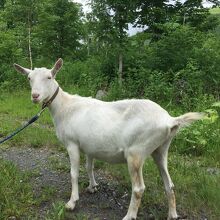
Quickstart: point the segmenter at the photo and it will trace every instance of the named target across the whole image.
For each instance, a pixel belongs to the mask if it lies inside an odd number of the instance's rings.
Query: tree
[[[177,22],[184,25],[188,24],[194,27],[196,27],[200,25],[206,19],[209,14],[209,9],[204,7],[203,5],[203,1],[202,0],[198,0],[192,1],[193,0],[188,0],[184,2],[177,1],[175,5],[176,15]]]
[[[125,45],[128,38],[127,32],[128,28],[128,24],[132,21],[133,17],[132,16],[132,8],[133,4],[131,0],[124,1],[120,0],[112,1],[114,0],[93,0],[91,4],[92,8],[92,13],[91,20],[95,25],[95,34],[97,39],[102,48],[104,46],[106,52],[114,50],[118,57],[118,73],[119,83],[122,84],[123,72],[123,54],[125,49]]]
[[[55,59],[59,57],[68,57],[72,59],[77,57],[77,53],[79,50],[81,45],[80,41],[82,33],[82,18],[81,20],[82,14],[81,9],[79,5],[73,2],[66,0],[46,0],[43,4],[43,9],[39,15],[39,23],[37,29],[37,35],[39,39],[39,44],[41,45],[40,50],[41,55],[50,59]]]
[[[158,39],[164,31],[164,24],[176,22],[182,25],[186,25],[187,24],[193,27],[200,28],[207,18],[209,14],[209,9],[203,6],[204,0],[191,0],[181,1],[177,0],[172,2],[168,0],[157,0],[153,1],[139,0],[135,0],[136,4],[135,5],[136,9],[134,10],[134,14],[136,21],[137,26],[141,25],[142,26],[148,26],[147,32],[152,32],[154,38]],[[220,4],[218,0],[211,0],[208,2],[212,2],[216,6]]]
[[[34,0],[15,0],[13,1],[7,1],[4,5],[4,19],[7,25],[7,29],[13,31],[16,36],[18,37],[18,41],[17,42],[19,47],[23,47],[22,48],[26,55],[27,53],[27,57],[29,57],[30,67],[31,68],[33,67],[32,56],[32,43],[31,39],[32,31],[33,27],[37,24],[37,18],[40,1]]]
[[[153,1],[139,0],[135,0],[136,4],[136,8],[134,14],[134,15],[136,19],[136,26],[148,26],[148,27],[147,31],[150,32],[154,33],[156,35],[161,33],[161,30],[160,25],[165,23],[169,21],[170,20],[173,13],[174,6],[171,4],[169,4],[169,0],[157,0]]]
[[[0,10],[3,9],[4,9],[4,7],[6,0],[1,0],[0,3]]]

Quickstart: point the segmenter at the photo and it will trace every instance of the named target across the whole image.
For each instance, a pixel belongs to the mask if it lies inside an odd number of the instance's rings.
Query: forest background
[[[209,219],[218,219],[219,213],[220,190],[217,184],[219,180],[220,158],[220,135],[219,119],[220,105],[219,101],[220,91],[220,16],[219,0],[212,0],[213,8],[204,8],[202,0],[171,1],[163,0],[150,1],[142,0],[94,0],[90,2],[91,11],[85,14],[80,4],[66,0],[0,0],[0,103],[1,124],[0,133],[3,137],[13,128],[5,125],[9,123],[5,113],[10,114],[13,109],[5,110],[5,102],[17,102],[12,97],[18,95],[27,97],[29,86],[25,77],[16,73],[12,66],[14,62],[28,68],[40,67],[44,66],[50,68],[59,57],[63,58],[64,64],[62,71],[58,74],[57,79],[63,89],[69,92],[85,96],[95,96],[100,89],[105,93],[104,100],[108,101],[131,98],[148,98],[158,103],[175,116],[190,111],[203,111],[207,113],[207,117],[203,121],[196,124],[190,129],[185,129],[177,136],[170,153],[181,158],[187,158],[195,169],[199,168],[200,179],[192,173],[196,170],[191,169],[189,188],[194,184],[196,199],[191,201],[191,207],[197,215],[205,206],[207,216],[213,216]],[[127,33],[130,25],[137,27],[144,27],[144,31],[131,36]],[[212,168],[216,174],[211,175],[205,171]],[[6,207],[0,206],[4,212],[7,217]],[[25,143],[17,138],[17,145]],[[198,190],[198,185],[202,183],[202,187]],[[9,210],[16,211],[10,206]],[[25,117],[22,112],[20,117]],[[39,140],[38,145],[43,145]],[[6,190],[2,187],[2,193]],[[189,204],[186,199],[185,204]]]

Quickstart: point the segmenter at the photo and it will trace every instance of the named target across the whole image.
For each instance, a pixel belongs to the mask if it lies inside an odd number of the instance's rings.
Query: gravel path
[[[69,198],[71,190],[69,167],[69,162],[66,153],[54,151],[50,149],[20,148],[14,148],[16,147],[0,150],[0,157],[13,162],[15,164],[23,171],[32,171],[34,174],[31,179],[31,183],[33,187],[33,191],[36,198],[39,198],[45,188],[52,187],[55,192],[50,196],[48,200],[41,202],[39,207],[36,213],[38,213],[39,219],[43,219],[49,209],[51,209],[53,203],[57,201],[67,202]],[[78,213],[85,215],[90,219],[109,220],[118,220],[123,218],[126,213],[130,198],[127,192],[122,192],[118,190],[119,183],[115,180],[114,180],[102,170],[95,170],[96,179],[99,184],[98,191],[93,194],[86,192],[85,188],[88,184],[88,180],[83,167],[81,167],[79,182],[80,186],[80,198],[74,211],[67,213],[66,219],[74,219],[74,216]]]

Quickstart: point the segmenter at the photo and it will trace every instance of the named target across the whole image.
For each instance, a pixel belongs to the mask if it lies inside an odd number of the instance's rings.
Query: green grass
[[[46,220],[64,220],[65,218],[66,211],[65,208],[65,204],[61,202],[57,202],[59,203],[54,203],[51,211],[50,209],[47,213],[47,215],[45,219]]]
[[[219,108],[214,108],[215,114],[209,119],[197,123],[191,127],[185,129],[178,134],[171,146],[169,158],[169,167],[171,176],[175,185],[177,201],[177,209],[180,214],[186,214],[190,218],[199,219],[204,212],[207,219],[218,220],[220,215],[220,189],[219,185],[220,179],[220,174],[207,172],[209,168],[220,171],[220,152],[219,148],[220,144],[220,119],[214,116],[219,114]],[[0,161],[0,220],[13,216],[20,218],[25,214],[29,216],[33,214],[30,207],[37,204],[41,201],[47,201],[54,193],[54,188],[45,188],[42,193],[42,197],[37,199],[33,198],[31,186],[28,183],[28,174],[22,173],[11,163]],[[24,91],[11,94],[4,93],[0,94],[0,132],[1,136],[5,136],[30,118],[39,111],[40,107],[31,103],[29,91]],[[49,113],[46,111],[39,120],[11,140],[0,146],[2,148],[14,146],[19,147],[25,146],[32,147],[50,147],[56,149],[61,149],[61,145],[57,139],[55,133]],[[162,219],[166,218],[168,209],[167,202],[162,181],[158,171],[153,161],[149,158],[144,165],[144,177],[146,188],[142,201],[140,210],[147,209],[158,219]],[[119,191],[124,192],[124,188],[131,190],[129,178],[126,165],[110,165],[96,160],[95,167],[105,169],[120,182]],[[63,203],[55,203],[52,210],[48,211],[47,219],[64,219],[65,212]],[[69,168],[62,164],[57,158],[52,156],[48,161],[53,169],[66,172]],[[210,103],[206,104],[203,103],[197,108],[203,110],[210,108]],[[86,219],[87,217],[83,214],[79,214],[75,219]],[[179,110],[176,110],[178,115]]]
[[[28,216],[25,214],[29,213],[28,217],[32,215],[30,208],[34,205],[35,201],[34,201],[31,187],[29,183],[29,175],[19,171],[12,163],[0,160],[0,219],[3,220],[7,219],[10,217],[16,217],[16,219],[19,219],[25,216]]]
[[[26,122],[33,116],[39,112],[41,106],[35,105],[31,102],[29,92],[23,91],[24,92],[19,92],[12,94],[0,94],[0,121],[1,125],[0,130],[0,135],[5,136],[9,134],[17,128],[21,126]],[[9,141],[5,142],[5,145],[12,146],[16,145],[17,146],[31,146],[29,147],[53,146],[57,147],[61,145],[60,144],[56,137],[53,126],[51,118],[48,111],[47,109],[41,116],[39,120],[27,128]]]

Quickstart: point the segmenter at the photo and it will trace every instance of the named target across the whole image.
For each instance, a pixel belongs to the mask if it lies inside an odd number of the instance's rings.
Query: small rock
[[[156,218],[152,215],[154,214],[149,214],[148,217],[149,220],[154,220]]]
[[[106,96],[107,94],[108,93],[104,90],[98,90],[96,94],[95,98],[100,100]]]
[[[123,199],[124,198],[128,197],[128,193],[125,193],[121,198]]]
[[[8,220],[16,220],[18,219],[14,216],[10,216],[9,218],[8,216]]]
[[[207,167],[207,172],[210,174],[215,175],[219,175],[220,173],[220,169],[216,168],[210,168],[212,167],[208,168]]]

